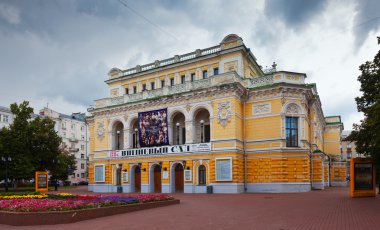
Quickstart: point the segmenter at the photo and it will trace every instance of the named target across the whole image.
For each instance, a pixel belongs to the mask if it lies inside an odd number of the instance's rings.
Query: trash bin
[[[207,186],[207,194],[213,194],[213,186]]]
[[[117,193],[122,193],[123,191],[123,187],[122,186],[118,186],[117,189]]]

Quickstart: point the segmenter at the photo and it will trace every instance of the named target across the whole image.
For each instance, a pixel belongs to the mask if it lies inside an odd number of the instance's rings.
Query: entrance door
[[[175,168],[175,192],[179,193],[183,193],[184,189],[184,170],[182,165],[181,164],[177,164]]]
[[[154,192],[157,193],[161,193],[161,167],[158,165],[156,165],[154,169]]]
[[[117,186],[121,186],[121,175],[122,171],[120,166],[119,168],[116,169],[116,184]]]
[[[136,168],[135,166],[134,175],[134,190],[136,193],[141,192],[141,168],[137,166]]]

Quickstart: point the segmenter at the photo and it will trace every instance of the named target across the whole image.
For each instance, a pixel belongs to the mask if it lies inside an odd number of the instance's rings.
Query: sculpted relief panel
[[[218,115],[217,113],[218,118],[218,122],[224,127],[225,127],[230,119],[231,115],[231,106],[230,102],[222,102],[218,103]]]
[[[271,103],[264,103],[260,104],[257,104],[253,106],[253,112],[252,110],[253,115],[256,115],[267,114],[271,113]]]
[[[238,62],[236,61],[230,61],[232,62],[228,62],[224,63],[224,71],[227,72],[237,71],[238,70],[237,66],[238,68]]]

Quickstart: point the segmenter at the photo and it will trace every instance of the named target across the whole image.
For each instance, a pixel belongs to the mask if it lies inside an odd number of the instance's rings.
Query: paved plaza
[[[373,198],[348,198],[349,188],[330,188],[323,191],[316,191],[294,194],[215,194],[211,195],[205,194],[173,194],[181,200],[181,204],[165,207],[117,215],[63,225],[20,227],[15,227],[0,225],[0,229],[37,230],[52,229],[59,230],[63,229],[80,230],[89,229],[93,230],[108,229],[137,229],[141,230],[150,229],[228,229],[272,229],[276,230],[299,229],[380,229],[380,196]],[[68,191],[75,193],[87,193],[83,187]]]

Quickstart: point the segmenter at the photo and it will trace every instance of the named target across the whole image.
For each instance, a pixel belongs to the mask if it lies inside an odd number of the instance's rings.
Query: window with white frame
[[[123,172],[123,182],[128,182],[128,172]]]
[[[7,115],[3,115],[3,121],[4,123],[8,123],[9,121],[9,116]]]
[[[232,159],[230,158],[219,158],[215,159],[216,171],[216,180],[219,181],[231,181],[232,179]]]
[[[95,165],[94,168],[94,181],[97,182],[104,182],[105,180],[105,166],[103,165]]]

